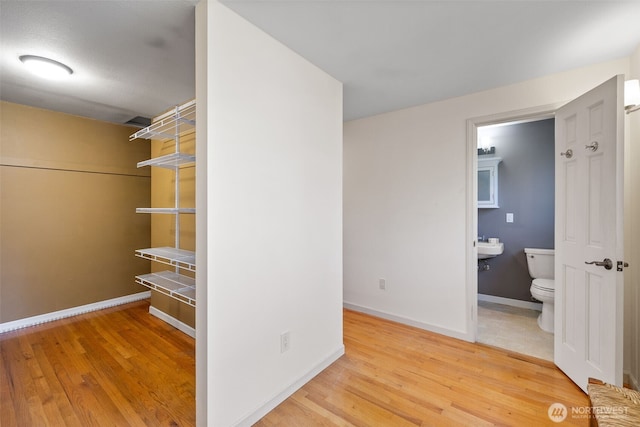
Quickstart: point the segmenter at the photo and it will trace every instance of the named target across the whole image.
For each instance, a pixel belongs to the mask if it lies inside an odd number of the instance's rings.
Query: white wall
[[[624,363],[625,371],[629,376],[629,381],[637,390],[640,386],[640,244],[640,166],[640,114],[640,110],[628,115],[627,125],[626,129],[630,135],[626,149],[628,148],[625,165],[626,176],[625,183],[625,258],[629,263],[631,267],[625,271],[625,357]],[[630,57],[630,70],[629,79],[640,79],[640,45]]]
[[[344,298],[346,306],[365,311],[464,339],[473,339],[475,333],[469,330],[472,302],[467,300],[467,252],[475,236],[467,236],[467,211],[471,209],[467,202],[467,119],[499,114],[569,101],[617,74],[629,72],[629,59],[625,58],[478,93],[362,119],[346,122],[344,133]],[[379,278],[386,278],[387,291],[381,291],[378,287]]]
[[[208,20],[208,1],[201,1],[196,5],[195,24],[195,59],[196,103],[196,151],[198,158],[196,164],[196,213],[196,247],[196,263],[197,267],[196,282],[196,293],[197,301],[209,301],[209,290],[208,253],[207,249],[208,237],[208,218],[205,214],[208,210],[208,170],[207,166],[209,129],[208,122],[208,76],[209,61],[208,48],[209,31]],[[214,343],[209,334],[209,311],[206,304],[197,304],[196,311],[196,422],[197,426],[207,426],[209,414],[208,408],[209,394],[209,369],[208,354],[213,352]]]
[[[198,424],[219,426],[250,425],[320,370],[343,354],[342,321],[342,84],[217,2],[211,1],[197,10],[200,27],[196,32],[201,44],[206,42],[206,59],[197,63],[200,71],[206,66],[206,77],[198,74],[197,100],[199,110],[206,109],[206,139],[199,132],[197,150],[199,170],[198,189],[197,216],[206,216],[206,225],[198,223],[198,318],[207,324],[197,324],[198,357],[206,357],[206,380],[197,371],[198,379],[207,383],[198,387],[197,406],[207,405],[207,413],[199,412]],[[281,354],[280,334],[290,331],[290,350]],[[206,261],[206,271],[201,278],[200,265]],[[200,299],[202,287],[207,287],[205,300]],[[206,14],[206,29],[202,28],[202,14]]]

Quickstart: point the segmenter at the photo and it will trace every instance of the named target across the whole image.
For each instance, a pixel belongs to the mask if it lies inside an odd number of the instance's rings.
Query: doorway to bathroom
[[[554,161],[555,125],[553,115],[545,114],[538,116],[477,126],[478,195],[477,226],[478,242],[501,243],[501,253],[494,256],[479,255],[477,276],[478,314],[477,342],[499,347],[547,360],[553,361],[553,333],[545,332],[540,326],[538,320],[543,304],[533,298],[530,290],[532,281],[524,248],[554,249]],[[487,193],[486,183],[480,174],[486,164],[496,164],[495,179]],[[488,204],[480,201],[492,192],[496,194],[491,197],[494,202]]]
[[[555,119],[555,177],[554,308],[554,350],[553,363],[586,392],[589,378],[598,378],[616,385],[623,385],[623,314],[625,275],[628,265],[625,261],[625,235],[629,234],[623,220],[630,216],[623,209],[627,201],[622,185],[631,181],[624,172],[625,156],[625,119],[623,105],[624,75],[617,75],[565,104],[547,110]],[[467,223],[466,232],[470,243],[467,248],[467,302],[470,310],[467,322],[474,341],[477,341],[478,323],[478,285],[477,256],[484,248],[478,246],[477,155],[478,128],[483,126],[539,117],[545,112],[541,107],[523,111],[517,118],[508,113],[467,119]],[[538,280],[533,280],[533,292],[537,291]]]

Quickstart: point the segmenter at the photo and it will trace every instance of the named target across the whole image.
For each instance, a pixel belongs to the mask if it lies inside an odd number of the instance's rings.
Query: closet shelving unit
[[[137,283],[195,307],[196,300],[195,289],[195,279],[179,273],[183,270],[196,273],[195,252],[180,248],[180,214],[195,214],[195,207],[180,207],[180,168],[195,164],[195,155],[180,153],[180,137],[185,132],[195,127],[196,104],[194,100],[177,107],[155,119],[151,125],[131,135],[129,140],[143,139],[150,140],[173,140],[175,147],[174,153],[139,162],[136,167],[159,167],[173,170],[175,174],[175,203],[173,207],[136,208],[136,213],[163,214],[170,214],[175,215],[175,242],[174,247],[163,247],[139,249],[134,252],[136,256],[173,267],[175,271],[164,271],[136,276]]]

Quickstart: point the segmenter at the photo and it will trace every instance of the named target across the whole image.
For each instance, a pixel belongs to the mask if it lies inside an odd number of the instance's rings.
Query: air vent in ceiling
[[[142,128],[149,126],[151,123],[151,119],[146,117],[138,116],[137,116],[124,123],[125,125],[129,125],[137,127]]]

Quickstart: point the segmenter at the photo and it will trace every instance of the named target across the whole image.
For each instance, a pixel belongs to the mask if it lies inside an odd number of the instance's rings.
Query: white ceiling
[[[462,95],[591,64],[628,56],[640,42],[640,1],[526,1],[522,0],[426,1],[301,0],[267,1],[225,0],[226,5],[344,83],[344,119],[351,119]],[[162,1],[48,1],[40,2],[0,0],[0,97],[5,100],[57,110],[113,122],[124,122],[137,115],[150,117],[194,96],[194,0]],[[65,63],[76,71],[70,80],[62,84],[39,81],[23,73],[17,57],[22,54],[48,56]]]
[[[195,12],[195,1],[97,1],[91,0],[77,1],[14,1],[0,0],[0,98],[7,101],[46,108],[110,122],[123,123],[136,116],[152,117],[177,104],[192,99],[195,94],[194,32]],[[74,70],[74,74],[64,81],[54,82],[25,73],[18,57],[25,54],[44,56],[66,64]]]

